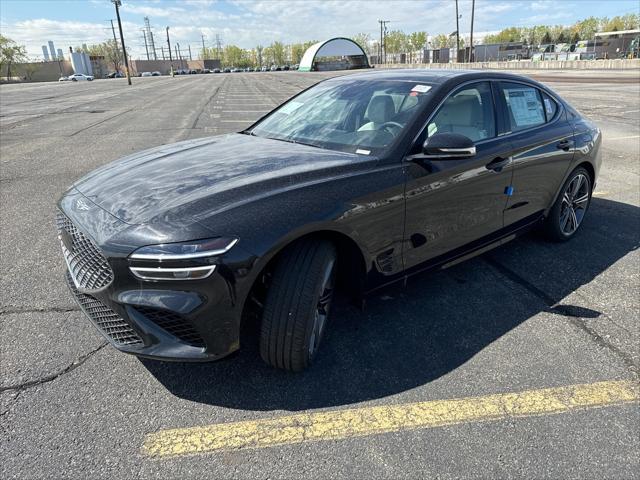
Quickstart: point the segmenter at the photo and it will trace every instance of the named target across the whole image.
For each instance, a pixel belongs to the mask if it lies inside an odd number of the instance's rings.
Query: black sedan
[[[240,348],[240,332],[243,322],[258,322],[262,359],[276,367],[299,372],[315,359],[337,290],[358,301],[375,289],[427,269],[444,268],[498,246],[536,226],[544,230],[551,241],[571,240],[583,224],[601,163],[599,129],[548,88],[525,77],[499,73],[415,70],[356,74],[323,81],[292,98],[243,132],[162,146],[133,155],[92,172],[74,184],[59,201],[58,228],[71,291],[91,321],[118,350],[158,359],[203,361],[221,358]]]

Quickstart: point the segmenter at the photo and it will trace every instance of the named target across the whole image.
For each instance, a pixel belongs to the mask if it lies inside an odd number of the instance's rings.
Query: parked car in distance
[[[66,76],[62,76],[57,80],[60,82],[64,81],[68,81],[70,79]]]
[[[282,70],[287,71],[290,69],[289,65],[284,65],[282,68]]]
[[[264,72],[268,71],[268,67],[266,66],[262,66],[260,70],[263,72]]]
[[[601,131],[545,85],[519,75],[486,71],[390,70],[341,76],[325,80],[293,97],[242,132],[160,146],[97,169],[75,183],[58,202],[57,224],[70,290],[86,314],[110,343],[123,352],[160,359],[198,361],[219,359],[240,348],[240,331],[257,331],[260,354],[268,365],[299,372],[316,360],[337,290],[358,301],[376,289],[422,271],[445,268],[504,244],[531,229],[540,228],[552,242],[574,239],[584,223],[601,165]],[[538,269],[554,268],[552,260]]]
[[[151,77],[152,75],[152,73],[147,71],[141,73],[141,77]]]
[[[69,81],[92,81],[94,78],[94,76],[87,75],[78,73],[71,75],[68,78]]]
[[[213,68],[213,73],[221,73],[221,69],[219,68],[215,68],[214,70]]]
[[[152,76],[160,76],[162,75],[161,72],[157,71],[153,71],[155,72],[152,72]]]
[[[231,72],[231,68],[227,67],[225,68],[224,69],[224,73],[229,73]]]
[[[112,72],[108,74],[107,74],[105,78],[123,78],[124,76],[125,75],[121,72],[117,71],[118,72]]]

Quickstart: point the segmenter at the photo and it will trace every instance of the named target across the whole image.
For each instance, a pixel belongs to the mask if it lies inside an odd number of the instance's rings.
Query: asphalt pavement
[[[205,364],[164,363],[127,356],[107,345],[76,306],[63,281],[64,268],[54,225],[54,202],[76,178],[119,157],[157,145],[240,130],[300,90],[334,73],[270,72],[135,78],[130,88],[123,79],[0,86],[0,478],[139,478],[421,478],[640,478],[640,413],[638,406],[640,279],[640,77],[614,84],[615,72],[582,73],[568,77],[547,72],[539,78],[602,127],[604,163],[584,228],[572,242],[552,245],[533,233],[489,253],[436,274],[415,276],[406,287],[392,286],[371,297],[364,312],[346,304],[338,305],[317,363],[305,374],[290,374],[263,366],[254,344],[220,362]]]

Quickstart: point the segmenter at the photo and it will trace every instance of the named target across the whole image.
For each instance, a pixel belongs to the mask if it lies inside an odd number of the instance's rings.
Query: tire
[[[544,225],[545,233],[548,239],[558,242],[566,241],[574,237],[582,225],[590,204],[592,191],[592,180],[588,171],[581,167],[573,171],[563,185],[559,195],[551,209]]]
[[[262,320],[260,338],[260,353],[263,360],[273,367],[296,372],[302,371],[310,365],[315,357],[326,327],[334,292],[337,254],[334,245],[329,241],[318,239],[308,239],[297,242],[284,252],[274,271],[267,295]]]

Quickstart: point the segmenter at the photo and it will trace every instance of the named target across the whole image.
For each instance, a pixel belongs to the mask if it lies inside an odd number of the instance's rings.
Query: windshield
[[[402,81],[383,81],[349,80],[341,79],[337,81],[328,81],[311,88],[280,107],[257,124],[249,133],[256,136],[286,141],[353,153],[376,154],[387,147],[398,137],[427,98],[431,89],[431,85]]]

